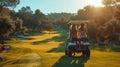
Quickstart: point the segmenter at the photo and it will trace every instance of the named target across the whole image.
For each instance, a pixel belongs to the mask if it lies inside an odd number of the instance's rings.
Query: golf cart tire
[[[65,51],[65,55],[67,56],[68,55],[68,51],[66,49]]]
[[[1,63],[3,59],[0,57],[0,61]]]
[[[72,55],[72,50],[70,46],[69,45],[68,52],[68,57],[71,57]]]
[[[88,57],[89,59],[90,55],[90,49],[86,49],[86,52],[85,50],[86,57]]]

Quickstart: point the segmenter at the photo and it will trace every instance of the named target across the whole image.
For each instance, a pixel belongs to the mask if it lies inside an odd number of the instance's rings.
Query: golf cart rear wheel
[[[65,51],[65,55],[67,56],[68,55],[68,51],[66,49]]]
[[[68,52],[68,56],[71,57],[72,55],[72,49],[73,48],[69,47]]]
[[[87,49],[85,52],[86,56],[89,57],[90,57],[90,49]]]
[[[69,50],[68,52],[68,56],[71,57],[72,55],[72,51]]]
[[[0,57],[0,61],[1,63],[3,59]]]

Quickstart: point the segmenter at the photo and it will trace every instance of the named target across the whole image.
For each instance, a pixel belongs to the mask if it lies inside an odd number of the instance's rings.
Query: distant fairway
[[[97,50],[97,48],[93,50],[91,50],[91,57],[89,59],[87,58],[80,57],[81,53],[76,55],[76,57],[74,57],[70,58],[65,56],[64,53],[66,38],[66,33],[64,31],[56,32],[52,31],[54,32],[45,32],[42,34],[38,34],[31,36],[25,36],[25,38],[30,38],[30,40],[17,40],[13,39],[10,41],[7,42],[12,46],[12,49],[8,52],[3,54],[5,55],[1,56],[3,57],[3,61],[4,62],[0,63],[0,67],[32,67],[119,67],[120,65],[120,52],[106,51]],[[37,61],[37,59],[35,60],[34,56],[39,58]],[[32,58],[29,59],[28,57],[25,57],[26,55]],[[33,58],[34,60],[34,61],[32,60]],[[32,66],[27,66],[30,65]],[[32,54],[34,55],[31,55]],[[26,58],[28,59],[25,59]],[[37,65],[34,65],[35,64]]]

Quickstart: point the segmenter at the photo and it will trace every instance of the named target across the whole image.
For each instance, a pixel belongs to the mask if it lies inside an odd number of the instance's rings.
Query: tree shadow
[[[51,38],[51,40],[58,42],[63,42],[60,44],[59,45],[57,48],[53,48],[50,50],[46,52],[64,52],[65,48],[65,45],[67,41],[67,37],[65,33],[63,34],[64,33],[59,33],[62,35]]]
[[[46,43],[52,41],[58,42],[62,42],[65,43],[66,39],[66,33],[56,32],[60,34],[60,36],[55,36],[51,38],[50,38],[40,41],[33,42],[33,45],[39,45],[41,43]],[[55,34],[56,34],[56,33],[55,32]]]
[[[63,56],[51,67],[85,67],[85,65],[84,65],[89,59],[90,58],[81,57],[83,56],[77,57],[69,57]]]
[[[43,32],[37,32],[33,31],[29,31],[25,33],[28,33],[23,35],[25,36],[36,36],[46,34]]]
[[[52,48],[51,50],[47,51],[48,53],[55,52],[64,52],[65,50],[65,43],[60,44],[57,48]]]
[[[114,45],[116,46],[111,46],[101,45],[103,46],[98,45],[98,46],[93,45],[89,47],[91,48],[90,49],[94,50],[105,51],[109,51],[120,52],[120,46]]]
[[[54,33],[51,34],[58,34],[59,32],[60,36],[55,36],[51,38],[45,40],[33,42],[33,45],[38,45],[42,43],[47,43],[51,41],[59,42],[63,42],[60,44],[59,45],[57,48],[52,48],[51,50],[47,51],[48,53],[53,52],[64,52],[65,48],[65,45],[67,41],[67,33],[66,35],[67,31],[57,31]]]
[[[56,36],[50,39],[57,42],[63,42],[67,39],[65,34],[60,34],[60,36]]]
[[[47,39],[45,40],[33,42],[33,45],[39,45],[41,43],[46,43],[51,41],[51,39]]]

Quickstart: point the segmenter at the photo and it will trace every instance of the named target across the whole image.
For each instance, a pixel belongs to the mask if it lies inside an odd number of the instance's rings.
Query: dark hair
[[[83,22],[82,24],[79,25],[84,26]]]

